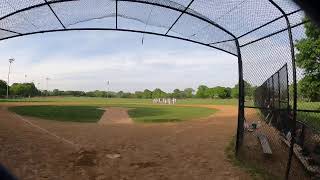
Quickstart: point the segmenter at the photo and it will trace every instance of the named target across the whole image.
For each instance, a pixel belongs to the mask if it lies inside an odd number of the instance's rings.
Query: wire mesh
[[[164,34],[167,30],[174,22],[178,18],[181,13],[173,10],[147,4],[138,3],[130,2],[118,2],[118,16],[120,17],[118,27],[124,29],[128,29],[144,31],[150,30],[150,27],[155,27],[153,32],[160,33]],[[132,22],[132,20],[135,21],[136,22]]]
[[[44,1],[42,0],[14,0],[16,1],[1,0],[0,3],[0,10],[1,8],[0,15],[1,17],[6,15],[17,11],[25,8],[39,4],[44,3]]]
[[[296,51],[297,69],[297,84],[298,92],[297,96],[298,100],[297,117],[297,122],[295,131],[297,135],[295,148],[296,152],[306,165],[308,171],[312,174],[318,174],[320,170],[320,105],[319,103],[320,99],[320,95],[319,91],[320,87],[320,75],[317,70],[320,66],[316,59],[308,59],[312,64],[312,71],[308,70],[301,61],[299,54],[301,54],[300,50],[299,45],[309,38],[306,34],[306,26],[302,25],[296,27],[292,29],[293,34],[293,38],[295,42]],[[308,53],[314,53],[314,49],[310,48]],[[310,77],[315,78],[310,82]],[[291,174],[292,178],[294,176]]]
[[[230,35],[239,36],[267,24],[274,19],[281,17],[281,13],[275,9],[269,1],[241,0],[236,0],[218,1],[212,0],[208,1],[200,0],[172,0],[168,1],[162,0],[49,0],[47,5],[43,0],[31,1],[14,0],[0,2],[1,13],[3,20],[0,16],[0,28],[22,34],[27,34],[35,32],[63,29],[59,19],[66,28],[116,28],[116,21],[119,20],[119,29],[127,29],[157,33],[166,33],[170,29],[169,35],[174,36],[181,37],[205,44],[208,44],[235,39]],[[281,29],[284,23],[279,22],[248,35],[241,39],[241,44],[261,37],[264,35]],[[232,42],[228,42],[215,45],[221,49],[236,55],[236,48]],[[281,3],[289,14],[298,9],[291,3]],[[8,33],[0,33],[0,38],[7,38],[17,35]],[[55,16],[49,9],[48,4],[52,7],[58,19],[58,21]],[[178,17],[182,14],[181,18]],[[227,30],[230,34],[226,33]]]
[[[73,27],[76,25],[78,25],[89,21],[101,19],[112,18],[113,20],[112,24],[108,24],[108,25],[105,24],[100,27],[115,27],[115,13],[116,5],[115,1],[107,0],[82,0],[80,1],[74,1],[59,3],[52,4],[51,6],[54,11],[62,22],[67,28],[69,27]],[[79,9],[83,9],[85,11],[79,11]]]
[[[245,109],[246,129],[244,136],[244,144],[242,148],[240,157],[256,165],[274,176],[284,179],[287,172],[289,157],[289,147],[293,145],[293,150],[292,161],[290,165],[290,170],[289,179],[307,179],[311,176],[318,176],[319,172],[319,156],[318,152],[320,141],[319,131],[318,131],[320,114],[317,110],[319,106],[318,102],[309,102],[302,98],[305,92],[300,90],[300,84],[306,75],[304,69],[297,62],[297,70],[298,92],[298,105],[296,123],[294,127],[293,110],[293,100],[294,96],[293,87],[293,80],[291,52],[290,49],[288,31],[277,33],[253,43],[245,44],[242,48],[245,87],[246,95]],[[253,152],[251,148],[255,147],[261,151],[261,146],[257,137],[262,134],[266,136],[272,150],[272,157],[258,160],[247,152]],[[293,28],[293,38],[295,46],[306,37],[304,26],[300,25]],[[293,138],[296,144],[291,144]],[[257,129],[253,129],[252,126],[257,126]],[[305,170],[310,173],[306,176]],[[313,87],[312,91],[318,91]],[[297,54],[300,52],[295,48]],[[259,154],[263,157],[266,155]],[[291,24],[298,24],[294,22]],[[252,93],[253,97],[250,97]]]

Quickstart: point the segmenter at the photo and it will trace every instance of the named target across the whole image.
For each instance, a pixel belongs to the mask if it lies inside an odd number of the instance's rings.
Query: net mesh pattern
[[[153,32],[158,33],[164,34],[167,30],[175,21],[181,13],[180,12],[169,9],[162,8],[157,6],[154,6],[147,4],[127,2],[118,2],[118,15],[123,19],[119,21],[118,27],[124,29],[129,29],[143,31],[148,31],[152,27]]]
[[[90,21],[100,19],[110,18],[114,18],[115,14],[115,10],[116,4],[114,1],[104,0],[83,0],[79,1],[74,1],[59,3],[52,4],[51,6],[54,11],[65,26],[67,27],[76,25]],[[114,19],[112,26],[108,25],[104,25],[103,27],[114,27],[115,20]],[[83,9],[83,11],[79,11],[79,9]]]
[[[297,64],[293,68],[293,63],[289,38],[289,32],[287,28],[285,17],[280,17],[251,33],[242,35],[239,39],[243,61],[243,76],[245,87],[245,129],[243,139],[243,143],[240,150],[239,156],[246,161],[249,162],[271,174],[282,179],[286,177],[287,168],[291,167],[288,175],[289,179],[303,179],[318,178],[320,173],[319,147],[320,141],[320,128],[319,124],[320,114],[320,107],[318,101],[311,101],[305,98],[305,90],[300,89],[302,81],[306,74],[303,69]],[[285,12],[293,11],[288,15],[289,22],[292,27],[292,32],[295,55],[296,59],[298,54],[297,43],[306,37],[304,24],[306,23],[304,12],[295,7],[287,9]],[[266,156],[261,152],[261,145],[258,139],[261,136],[265,136],[272,150],[272,162],[261,158]],[[297,81],[297,101],[296,122],[293,118],[294,97],[293,84],[294,76]],[[291,146],[293,150],[291,164],[288,166],[289,154]],[[280,6],[287,6],[287,3],[279,3]],[[296,77],[293,73],[294,68],[296,68]],[[308,175],[304,172],[308,170]]]
[[[283,15],[267,0],[262,1],[248,0],[227,0],[223,1],[215,0],[120,0],[9,0],[2,0],[0,3],[0,28],[5,30],[0,32],[0,39],[6,39],[20,34],[24,35],[41,31],[51,31],[64,29],[89,28],[127,29],[138,31],[163,34],[186,39],[210,46],[218,48],[236,55],[234,43],[224,42],[246,34],[243,38],[240,38],[240,44],[244,44],[262,37],[271,32],[276,32],[284,28],[283,19],[279,20],[273,23],[269,23]],[[275,1],[289,14],[300,9],[293,2]],[[291,15],[292,24],[298,24],[304,16],[303,11]],[[247,33],[257,28],[259,29],[251,33]],[[222,42],[222,43],[212,45],[212,43]]]

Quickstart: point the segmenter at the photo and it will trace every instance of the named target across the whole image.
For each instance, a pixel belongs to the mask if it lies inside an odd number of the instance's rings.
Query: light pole
[[[7,88],[7,100],[9,97],[9,85],[10,77],[11,65],[15,60],[16,59],[10,58],[9,61],[9,69],[8,73]]]

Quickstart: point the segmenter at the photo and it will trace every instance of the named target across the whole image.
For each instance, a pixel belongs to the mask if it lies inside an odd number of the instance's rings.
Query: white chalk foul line
[[[62,141],[75,147],[80,148],[80,145],[73,142],[57,135],[33,123],[28,120],[17,114],[12,114],[15,116],[19,119],[31,126],[40,130],[45,133],[54,137],[61,141]]]

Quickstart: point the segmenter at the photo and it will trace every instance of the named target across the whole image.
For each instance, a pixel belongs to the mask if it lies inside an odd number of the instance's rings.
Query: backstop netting
[[[241,48],[243,59],[243,67],[245,98],[245,121],[244,140],[239,152],[239,158],[248,163],[254,165],[258,168],[264,171],[272,177],[276,177],[294,179],[308,179],[319,174],[319,149],[320,139],[319,128],[320,116],[318,99],[314,100],[308,99],[304,89],[300,88],[307,74],[296,62],[294,67],[292,62],[288,30],[271,34],[267,37],[253,43],[248,44]],[[305,32],[305,21],[305,15],[298,13],[290,16],[295,54],[296,59],[299,53],[297,47],[299,42],[306,37]],[[262,135],[266,136],[273,154],[268,154],[263,152],[262,143],[258,138]],[[295,97],[294,88],[294,69],[296,67],[297,97]],[[297,99],[296,119],[293,118],[294,108],[294,98],[298,98]],[[313,91],[317,91],[315,86],[310,87]],[[257,126],[254,131],[252,125]]]

